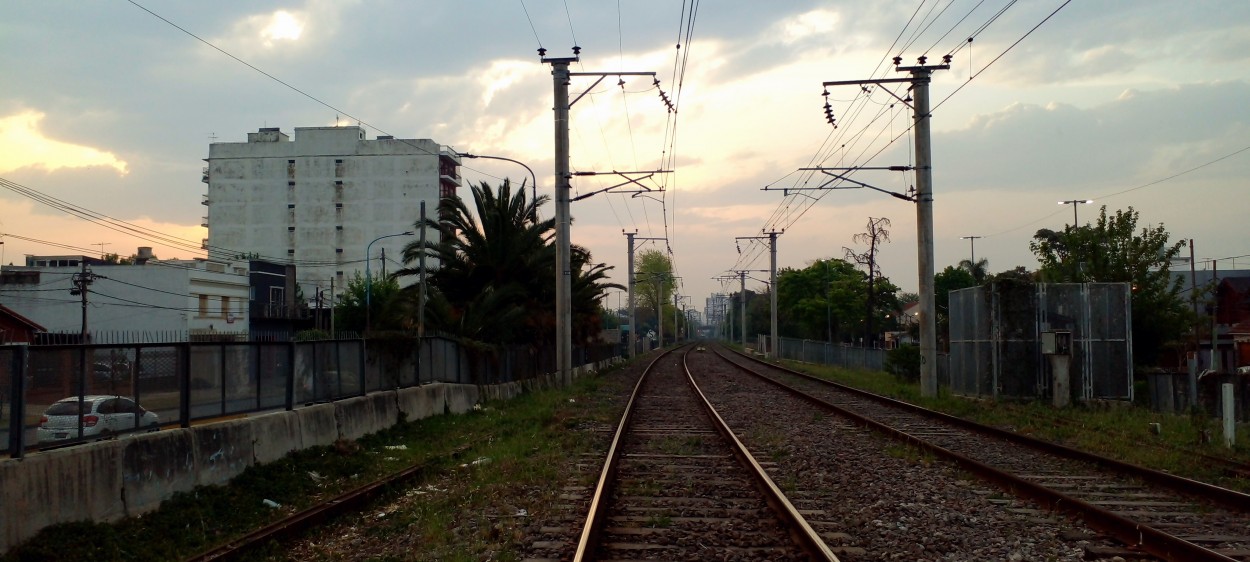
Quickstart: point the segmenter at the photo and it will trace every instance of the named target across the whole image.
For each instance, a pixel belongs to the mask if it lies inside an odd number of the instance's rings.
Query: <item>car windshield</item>
[[[90,412],[91,402],[64,401],[66,402],[58,402],[52,405],[46,410],[45,414],[53,416],[79,415],[81,405],[81,412]]]

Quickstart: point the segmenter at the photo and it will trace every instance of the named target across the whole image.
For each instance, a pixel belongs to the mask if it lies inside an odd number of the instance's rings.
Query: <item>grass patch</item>
[[[458,416],[446,415],[401,424],[358,441],[300,451],[267,465],[250,467],[224,487],[201,487],[175,496],[153,513],[111,524],[75,523],[51,526],[26,543],[7,552],[2,562],[149,560],[177,560],[197,554],[317,502],[413,464],[424,463],[430,469],[425,479],[401,490],[393,490],[373,505],[401,505],[382,515],[373,507],[338,522],[382,543],[411,543],[411,549],[397,558],[389,553],[405,552],[403,548],[378,553],[370,559],[409,559],[411,551],[439,560],[480,560],[486,552],[494,560],[516,560],[517,526],[525,521],[520,516],[505,524],[484,514],[506,512],[511,519],[519,509],[542,510],[542,505],[500,506],[499,498],[524,496],[522,488],[559,490],[557,482],[570,459],[601,448],[593,433],[569,429],[591,423],[611,423],[618,412],[594,394],[605,374],[582,378],[571,388],[533,392],[506,402],[489,403],[481,410]],[[276,545],[252,559],[281,559],[289,554]],[[312,552],[306,559],[336,559],[336,554]],[[266,507],[264,500],[275,502],[282,508]]]
[[[649,517],[643,524],[644,527],[653,528],[666,528],[671,527],[672,523],[671,515],[667,514],[657,514]]]
[[[1140,465],[1250,493],[1250,480],[1225,473],[1222,469],[1194,452],[1250,463],[1250,428],[1243,424],[1238,428],[1236,445],[1230,450],[1222,445],[1218,421],[1203,415],[1171,415],[1158,413],[1130,404],[1078,404],[1065,410],[1057,410],[1042,402],[1015,402],[965,398],[946,394],[936,397],[922,397],[918,384],[903,382],[885,372],[847,369],[786,361],[786,366],[795,370],[981,423],[1025,434]],[[1158,435],[1151,432],[1151,423],[1158,423],[1161,429]],[[1210,442],[1204,442],[1203,435],[1211,437]]]
[[[705,444],[702,437],[692,436],[665,436],[657,439],[652,443],[652,447],[656,450],[664,454],[675,455],[695,455],[700,454]]]

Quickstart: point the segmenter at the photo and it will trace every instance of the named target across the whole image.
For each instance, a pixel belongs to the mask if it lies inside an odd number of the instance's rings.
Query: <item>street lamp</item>
[[[970,240],[971,260],[970,262],[974,268],[976,264],[975,255],[975,240],[983,237],[981,236],[964,236],[960,238]]]
[[[1058,204],[1063,205],[1067,205],[1069,204],[1073,206],[1074,216],[1073,228],[1076,228],[1078,225],[1077,214],[1077,206],[1080,204],[1091,204],[1095,202],[1092,200],[1066,200],[1064,201],[1059,201]]]
[[[366,334],[371,330],[371,290],[372,284],[370,262],[371,264],[371,248],[372,244],[380,240],[391,237],[413,235],[414,231],[406,231],[406,232],[384,235],[373,240],[367,245],[366,254]]]
[[[460,153],[461,158],[468,158],[472,159],[481,158],[499,160],[511,162],[519,165],[525,168],[531,176],[532,203],[536,205],[536,200],[537,196],[536,191],[536,177],[532,169],[527,165],[517,160],[505,157],[484,155],[478,155],[466,153]],[[533,216],[530,218],[537,223],[537,207],[535,206],[533,210]]]

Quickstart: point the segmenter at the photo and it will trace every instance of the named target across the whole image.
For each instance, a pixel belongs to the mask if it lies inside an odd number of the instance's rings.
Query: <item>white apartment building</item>
[[[79,333],[82,325],[82,298],[72,293],[75,277],[82,274],[84,260],[92,277],[87,293],[87,331],[98,334],[104,332],[154,335],[174,333],[198,336],[229,334],[243,337],[248,333],[250,288],[247,269],[205,260],[163,260],[134,265],[100,264],[98,260],[76,256],[27,256],[28,266],[3,266],[0,270],[0,303],[46,328],[49,333]]]
[[[204,243],[211,259],[242,261],[252,258],[297,265],[302,293],[310,297],[333,282],[341,288],[358,272],[364,274],[367,247],[373,260],[369,267],[374,276],[401,268],[403,246],[418,239],[417,235],[389,236],[414,230],[421,202],[425,202],[427,217],[436,217],[439,198],[454,196],[460,184],[459,155],[429,139],[396,139],[385,135],[368,141],[361,126],[295,128],[293,140],[277,128],[262,128],[248,135],[247,142],[211,143],[203,178],[209,189],[203,203],[209,208],[203,224],[209,231]],[[438,242],[438,232],[427,230],[427,240]]]

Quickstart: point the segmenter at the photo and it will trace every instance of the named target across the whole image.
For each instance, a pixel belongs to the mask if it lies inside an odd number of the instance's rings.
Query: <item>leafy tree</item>
[[[859,338],[871,341],[868,334],[869,326],[880,326],[885,324],[886,315],[894,313],[899,308],[897,294],[899,289],[886,278],[879,278],[873,283],[871,324],[864,317],[864,310],[869,300],[867,275],[846,260],[826,259],[813,262],[803,269],[785,268],[778,272],[778,285],[779,329],[783,334],[809,339],[832,341],[854,341]],[[769,310],[765,308],[763,317],[767,322]]]
[[[415,327],[415,315],[409,318],[404,295],[396,278],[391,276],[372,278],[372,287],[368,289],[368,283],[363,275],[356,271],[354,278],[349,279],[342,293],[336,296],[335,311],[335,329],[341,331],[365,332],[367,322],[373,330],[408,330]],[[366,301],[368,301],[370,311],[368,319],[366,313]]]
[[[647,323],[648,329],[656,329],[658,321],[656,316],[672,320],[671,306],[672,294],[676,286],[676,279],[673,272],[671,260],[667,254],[657,249],[647,249],[638,253],[636,257],[635,287],[636,303],[642,310],[638,315],[639,324]],[[669,330],[664,331],[669,334],[674,333]]]
[[[1131,207],[1109,216],[1104,205],[1095,224],[1069,228],[1060,233],[1043,228],[1036,233],[1029,247],[1039,259],[1041,279],[1047,282],[1129,282],[1132,288],[1132,321],[1134,364],[1141,366],[1154,364],[1163,345],[1180,337],[1187,327],[1190,313],[1179,295],[1182,280],[1173,278],[1170,272],[1170,262],[1185,246],[1184,240],[1169,245],[1169,235],[1162,224],[1137,230],[1139,213]]]

